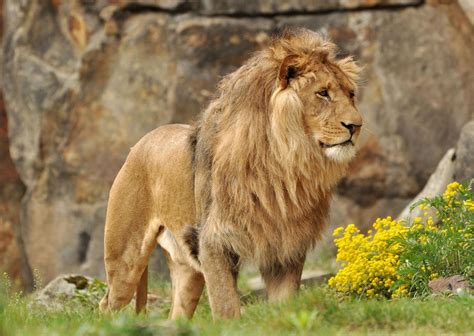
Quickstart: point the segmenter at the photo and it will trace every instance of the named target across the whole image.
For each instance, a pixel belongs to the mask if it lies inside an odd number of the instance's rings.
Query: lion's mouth
[[[322,148],[330,148],[338,146],[343,146],[354,145],[352,141],[352,139],[349,139],[345,141],[340,143],[334,144],[326,144],[320,141],[320,144]]]

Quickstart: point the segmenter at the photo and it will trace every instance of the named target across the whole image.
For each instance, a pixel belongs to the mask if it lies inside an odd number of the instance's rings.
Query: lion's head
[[[269,213],[278,214],[282,217],[300,215],[309,211],[315,203],[328,198],[327,194],[343,175],[350,159],[354,157],[363,119],[355,106],[356,80],[359,68],[350,57],[338,60],[335,55],[335,45],[314,32],[304,29],[296,29],[277,36],[269,47],[257,53],[237,70],[223,78],[219,84],[219,94],[202,115],[196,130],[199,139],[196,152],[197,162],[202,162],[203,169],[211,168],[216,194],[220,199],[231,198],[228,203],[241,205],[241,211],[252,207],[256,201]]]
[[[288,32],[274,42],[270,49],[271,55],[279,64],[277,87],[271,98],[273,113],[272,119],[274,132],[277,138],[281,137],[281,122],[285,123],[285,128],[291,127],[293,132],[299,127],[300,131],[304,129],[307,136],[313,141],[326,157],[337,162],[346,162],[353,158],[356,152],[356,145],[362,124],[362,117],[355,104],[355,98],[357,87],[355,83],[359,68],[350,56],[337,61],[334,53],[335,45],[324,39],[318,34],[308,30],[301,29],[293,32]]]

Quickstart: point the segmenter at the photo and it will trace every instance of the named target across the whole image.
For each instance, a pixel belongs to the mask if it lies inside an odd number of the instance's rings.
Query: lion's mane
[[[317,75],[312,67],[316,60],[339,68],[350,81],[355,81],[359,70],[351,58],[336,60],[335,45],[313,32],[306,30],[292,30],[275,39],[268,49],[258,52],[236,71],[223,78],[218,87],[218,95],[200,117],[191,139],[194,153],[195,194],[198,219],[202,233],[213,235],[215,244],[235,252],[240,256],[255,259],[261,268],[273,267],[277,264],[285,265],[301,259],[320,235],[328,213],[331,190],[345,171],[347,165],[326,159],[317,144],[308,136],[303,120],[303,104],[297,93]],[[281,63],[288,57],[294,57],[296,75],[290,82],[291,89],[281,89],[278,84],[278,75]]]

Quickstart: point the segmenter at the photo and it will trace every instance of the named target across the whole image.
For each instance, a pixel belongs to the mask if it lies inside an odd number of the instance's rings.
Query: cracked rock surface
[[[144,134],[162,124],[173,122],[189,123],[211,99],[220,77],[236,69],[254,51],[264,46],[274,32],[287,26],[303,26],[326,33],[340,46],[342,55],[353,54],[365,66],[364,77],[358,97],[359,106],[365,117],[365,129],[360,153],[351,167],[349,176],[340,183],[332,208],[331,225],[343,225],[350,222],[366,225],[378,216],[395,215],[420,191],[446,150],[456,144],[462,126],[473,117],[474,49],[474,28],[457,3],[447,4],[409,0],[342,0],[320,1],[301,0],[281,1],[154,0],[132,1],[121,0],[77,1],[4,0],[4,22],[2,64],[2,86],[8,125],[0,124],[2,143],[9,151],[10,166],[1,161],[0,178],[10,171],[9,180],[13,191],[0,199],[0,204],[11,203],[10,229],[14,226],[24,279],[31,285],[31,270],[37,270],[46,283],[60,273],[77,273],[103,277],[103,227],[109,189],[131,146]]]

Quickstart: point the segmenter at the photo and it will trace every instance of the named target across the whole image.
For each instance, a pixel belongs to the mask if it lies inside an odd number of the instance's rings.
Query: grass
[[[166,303],[149,311],[147,315],[136,316],[131,307],[119,313],[104,315],[99,314],[94,305],[81,305],[76,299],[68,303],[62,311],[52,312],[28,306],[31,300],[27,297],[11,296],[4,295],[0,297],[0,335],[72,335],[223,335],[293,335],[328,334],[343,335],[348,333],[355,334],[453,334],[465,334],[474,332],[474,296],[467,294],[460,296],[447,296],[441,295],[415,299],[381,300],[360,300],[352,298],[341,298],[325,285],[311,288],[303,288],[299,295],[281,304],[269,304],[256,297],[247,297],[243,306],[241,319],[233,321],[224,321],[212,322],[210,310],[204,295],[193,320],[182,320],[175,322],[165,321],[170,305]],[[163,294],[169,290],[169,285],[156,283],[151,286]]]

